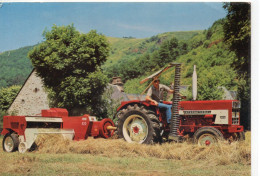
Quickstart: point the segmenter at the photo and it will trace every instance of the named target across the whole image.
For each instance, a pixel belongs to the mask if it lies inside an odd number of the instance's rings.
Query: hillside
[[[128,59],[107,70],[109,75],[118,75],[122,77],[125,82],[124,88],[127,93],[141,93],[147,85],[140,85],[139,81],[171,62],[182,63],[182,74],[181,85],[191,85],[191,78],[193,71],[193,65],[197,65],[198,83],[198,99],[221,99],[221,92],[218,87],[224,86],[230,90],[237,90],[237,76],[235,72],[231,67],[231,61],[236,57],[234,53],[229,51],[228,47],[223,41],[223,28],[222,30],[223,20],[217,20],[209,29],[195,35],[188,40],[184,41],[177,40],[173,38],[169,40],[165,40],[158,49],[149,54],[145,54],[138,58],[131,60]],[[161,82],[169,86],[174,79],[174,69],[172,68],[161,76]]]
[[[32,46],[27,46],[29,47],[24,47],[16,50],[8,51],[4,52],[0,54],[0,88],[3,87],[7,87],[13,85],[22,85],[30,73],[32,69],[32,65],[27,57],[27,53],[34,47]]]
[[[228,48],[223,41],[223,20],[217,20],[208,30],[200,31],[174,32],[169,32],[156,35],[149,38],[141,39],[130,37],[119,38],[107,37],[110,44],[110,54],[106,62],[103,66],[105,73],[111,80],[113,76],[121,76],[124,83],[126,93],[141,93],[147,85],[139,85],[140,80],[158,70],[171,62],[178,62],[183,64],[182,69],[182,74],[181,85],[191,85],[191,77],[193,70],[193,65],[197,65],[198,81],[198,99],[221,99],[221,92],[218,87],[223,86],[230,90],[237,90],[237,75],[230,65],[232,60],[236,57],[234,53],[230,52]],[[7,87],[13,85],[22,85],[33,68],[27,56],[28,51],[32,49],[33,45],[19,49],[5,52],[0,55],[0,87]],[[174,78],[174,69],[172,68],[160,77],[163,84],[170,85]],[[187,96],[190,96],[187,91]]]
[[[131,59],[140,56],[145,53],[150,53],[159,48],[160,44],[164,41],[174,36],[175,37],[181,40],[186,40],[197,34],[203,31],[188,31],[186,32],[170,32],[156,35],[150,38],[143,39],[129,38],[121,38],[107,37],[110,44],[111,49],[110,54],[107,61],[104,66],[104,68],[110,67],[111,65],[116,64],[122,59]],[[23,47],[16,50],[8,51],[4,52],[0,54],[0,87],[8,87],[12,85],[22,85],[30,73],[33,68],[30,61],[27,56],[27,53],[35,46],[26,46],[28,47]]]
[[[159,47],[164,41],[169,39],[173,37],[177,38],[179,40],[186,40],[190,39],[194,36],[199,34],[203,32],[201,31],[186,31],[182,32],[168,32],[156,35],[149,38],[140,39],[132,38],[119,38],[107,37],[111,47],[110,55],[104,67],[108,67],[112,64],[116,64],[119,60],[124,59],[128,59],[135,58],[142,55],[146,53],[151,53],[159,48]]]
[[[199,99],[221,99],[220,92],[217,87],[224,86],[230,90],[237,90],[237,84],[235,71],[230,67],[231,61],[236,55],[230,51],[223,41],[223,20],[217,20],[208,30],[200,31],[172,32],[163,33],[149,38],[141,39],[130,37],[119,38],[107,37],[110,44],[110,54],[106,62],[103,66],[105,73],[111,80],[113,76],[121,76],[124,83],[126,93],[141,93],[147,85],[140,85],[139,81],[145,77],[158,70],[171,62],[178,62],[183,64],[181,84],[186,85],[191,85],[191,77],[193,70],[193,65],[197,65],[198,81],[199,85],[198,89]],[[7,87],[13,85],[22,85],[32,69],[32,65],[26,55],[34,46],[29,46],[19,49],[5,52],[0,55],[0,87]],[[162,84],[170,85],[174,78],[174,69],[171,69],[161,76]],[[210,96],[205,96],[207,94]]]

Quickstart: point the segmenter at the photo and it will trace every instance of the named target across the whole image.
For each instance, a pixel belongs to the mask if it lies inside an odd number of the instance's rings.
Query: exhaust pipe
[[[197,76],[196,69],[196,65],[194,65],[194,67],[192,79],[192,92],[193,100],[195,101],[197,97]]]

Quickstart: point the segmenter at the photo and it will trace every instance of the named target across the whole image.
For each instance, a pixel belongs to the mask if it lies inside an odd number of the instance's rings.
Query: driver
[[[159,78],[155,77],[153,80],[153,84],[149,89],[146,96],[146,100],[151,102],[153,103],[161,109],[165,109],[166,111],[167,124],[168,123],[170,123],[171,115],[171,111],[172,105],[161,103],[163,100],[163,92],[166,91],[170,93],[174,93],[174,90],[172,90],[168,87],[162,84],[160,84],[160,82]]]

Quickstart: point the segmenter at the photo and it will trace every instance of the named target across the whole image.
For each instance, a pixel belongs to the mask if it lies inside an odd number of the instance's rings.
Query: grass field
[[[129,144],[122,140],[116,139],[105,140],[103,139],[89,139],[85,141],[65,141],[57,137],[43,136],[37,140],[38,150],[21,154],[17,152],[11,153],[6,153],[0,150],[0,175],[176,175],[193,176],[197,175],[206,176],[210,175],[238,176],[242,175],[247,176],[251,174],[251,150],[250,146],[251,140],[249,131],[246,134],[246,141],[240,142],[234,142],[230,144],[226,143],[222,143],[218,146],[210,147],[199,147],[195,145],[187,143],[179,144],[170,143],[159,145],[147,145]],[[0,140],[2,142],[2,137]]]

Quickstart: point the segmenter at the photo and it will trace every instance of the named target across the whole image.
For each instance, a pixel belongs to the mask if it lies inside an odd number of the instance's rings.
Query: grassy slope
[[[34,47],[32,46],[27,46],[29,47],[24,47],[16,50],[8,51],[5,52],[0,54],[0,88],[3,86],[10,86],[15,84],[20,85],[22,85],[30,73],[32,69],[32,66],[30,61],[27,57],[27,53]]]
[[[187,40],[193,37],[194,35],[202,33],[202,31],[182,31],[180,32],[169,32],[163,33],[152,37],[157,37],[156,40],[151,40],[152,36],[151,38],[138,39],[134,38],[119,38],[107,37],[108,40],[110,44],[111,49],[110,54],[107,61],[104,66],[104,67],[108,67],[112,64],[116,64],[119,60],[124,59],[134,59],[146,53],[151,53],[153,50],[158,49],[160,44],[165,40],[172,38],[173,36],[177,38],[179,40]]]
[[[184,64],[182,72],[182,78],[181,80],[183,85],[191,85],[191,76],[193,69],[193,64],[197,64],[197,69],[198,77],[205,77],[205,71],[213,68],[209,66],[205,67],[205,63],[211,60],[211,58],[215,58],[215,60],[223,60],[224,58],[228,59],[218,67],[223,67],[223,69],[219,69],[214,72],[222,72],[222,70],[229,70],[222,73],[226,75],[231,75],[235,73],[229,66],[229,62],[233,55],[224,50],[226,46],[221,42],[208,48],[206,46],[215,41],[221,40],[223,33],[220,25],[215,25],[212,30],[214,30],[213,34],[209,40],[205,39],[206,32],[200,31],[172,32],[170,32],[159,34],[150,38],[140,39],[130,38],[132,39],[124,38],[119,38],[107,37],[111,48],[110,55],[104,67],[108,67],[119,62],[124,61],[124,59],[135,59],[146,53],[150,53],[159,48],[161,43],[166,40],[175,37],[179,40],[190,40],[189,43],[195,42],[203,39],[203,45],[191,51],[187,54],[178,58],[176,62],[179,62]],[[15,79],[19,74],[23,76],[18,79],[20,80],[18,84],[22,84],[29,74],[32,68],[31,64],[27,56],[28,51],[33,48],[31,47],[26,47],[16,50],[0,54],[0,63],[1,67],[0,72],[0,76],[7,75],[9,80]],[[139,85],[139,81],[151,73],[147,73],[138,78],[125,82],[125,91],[128,93],[141,93],[145,86],[146,85]],[[162,75],[162,83],[169,85],[173,80],[174,70],[172,69]],[[236,89],[234,81],[225,86],[232,91]],[[230,82],[226,77],[222,82]],[[225,51],[219,54],[219,50]],[[5,62],[7,58],[10,62]],[[0,88],[1,86],[1,80],[0,82]]]
[[[251,152],[250,147],[251,145],[250,132],[246,132],[246,141],[237,143],[237,142],[230,144],[224,143],[216,147],[199,147],[195,145],[187,143],[179,144],[145,145],[135,144],[130,144],[120,140],[114,139],[109,140],[99,139],[89,139],[85,141],[65,141],[55,138],[44,138],[38,141],[39,150],[37,151],[20,154],[18,152],[10,153],[5,153],[0,148],[0,174],[3,175],[186,175],[184,176],[199,175],[203,176],[210,175],[214,175],[245,176],[250,175]]]
[[[216,80],[219,80],[220,85],[225,87],[230,90],[237,90],[237,82],[235,72],[230,66],[231,60],[235,57],[234,53],[229,51],[228,47],[224,44],[223,39],[223,35],[222,24],[216,23],[211,27],[212,35],[207,40],[206,36],[208,31],[197,33],[199,34],[189,39],[188,43],[191,45],[201,42],[199,46],[192,49],[186,54],[179,57],[173,62],[182,63],[181,78],[181,85],[191,85],[192,81],[193,65],[197,65],[196,69],[198,76],[198,83],[207,77],[210,78],[209,74],[213,74],[212,77],[217,77]],[[124,88],[125,92],[130,93],[134,93],[139,94],[145,89],[145,85],[140,85],[139,81],[151,74],[152,72],[140,76],[139,78],[125,81]],[[163,84],[170,85],[174,81],[174,77],[175,71],[173,67],[161,75],[161,81]]]
[[[160,34],[159,33],[159,37],[163,37],[170,38],[174,37],[178,39],[179,40],[187,40],[191,39],[194,35],[200,34],[204,31],[198,30],[196,31],[184,31],[172,32],[168,32]]]
[[[28,51],[30,51],[34,46],[28,46],[26,47],[20,48],[16,50],[9,51],[3,52],[5,53],[0,53],[0,88],[3,86],[9,86],[14,82],[19,85],[22,85],[32,70],[32,66],[27,56]],[[120,60],[124,58],[131,59],[135,58],[142,55],[144,53],[149,52],[154,49],[158,48],[160,44],[155,41],[147,42],[151,38],[139,39],[131,38],[133,39],[121,38],[107,37],[111,48],[110,55],[104,67],[106,67],[112,64],[116,64]],[[180,40],[185,40],[189,39],[196,34],[203,32],[201,31],[189,31],[185,32],[171,32],[160,34],[158,34],[158,38],[159,38],[161,42],[174,36]],[[6,81],[9,83],[7,85]]]

